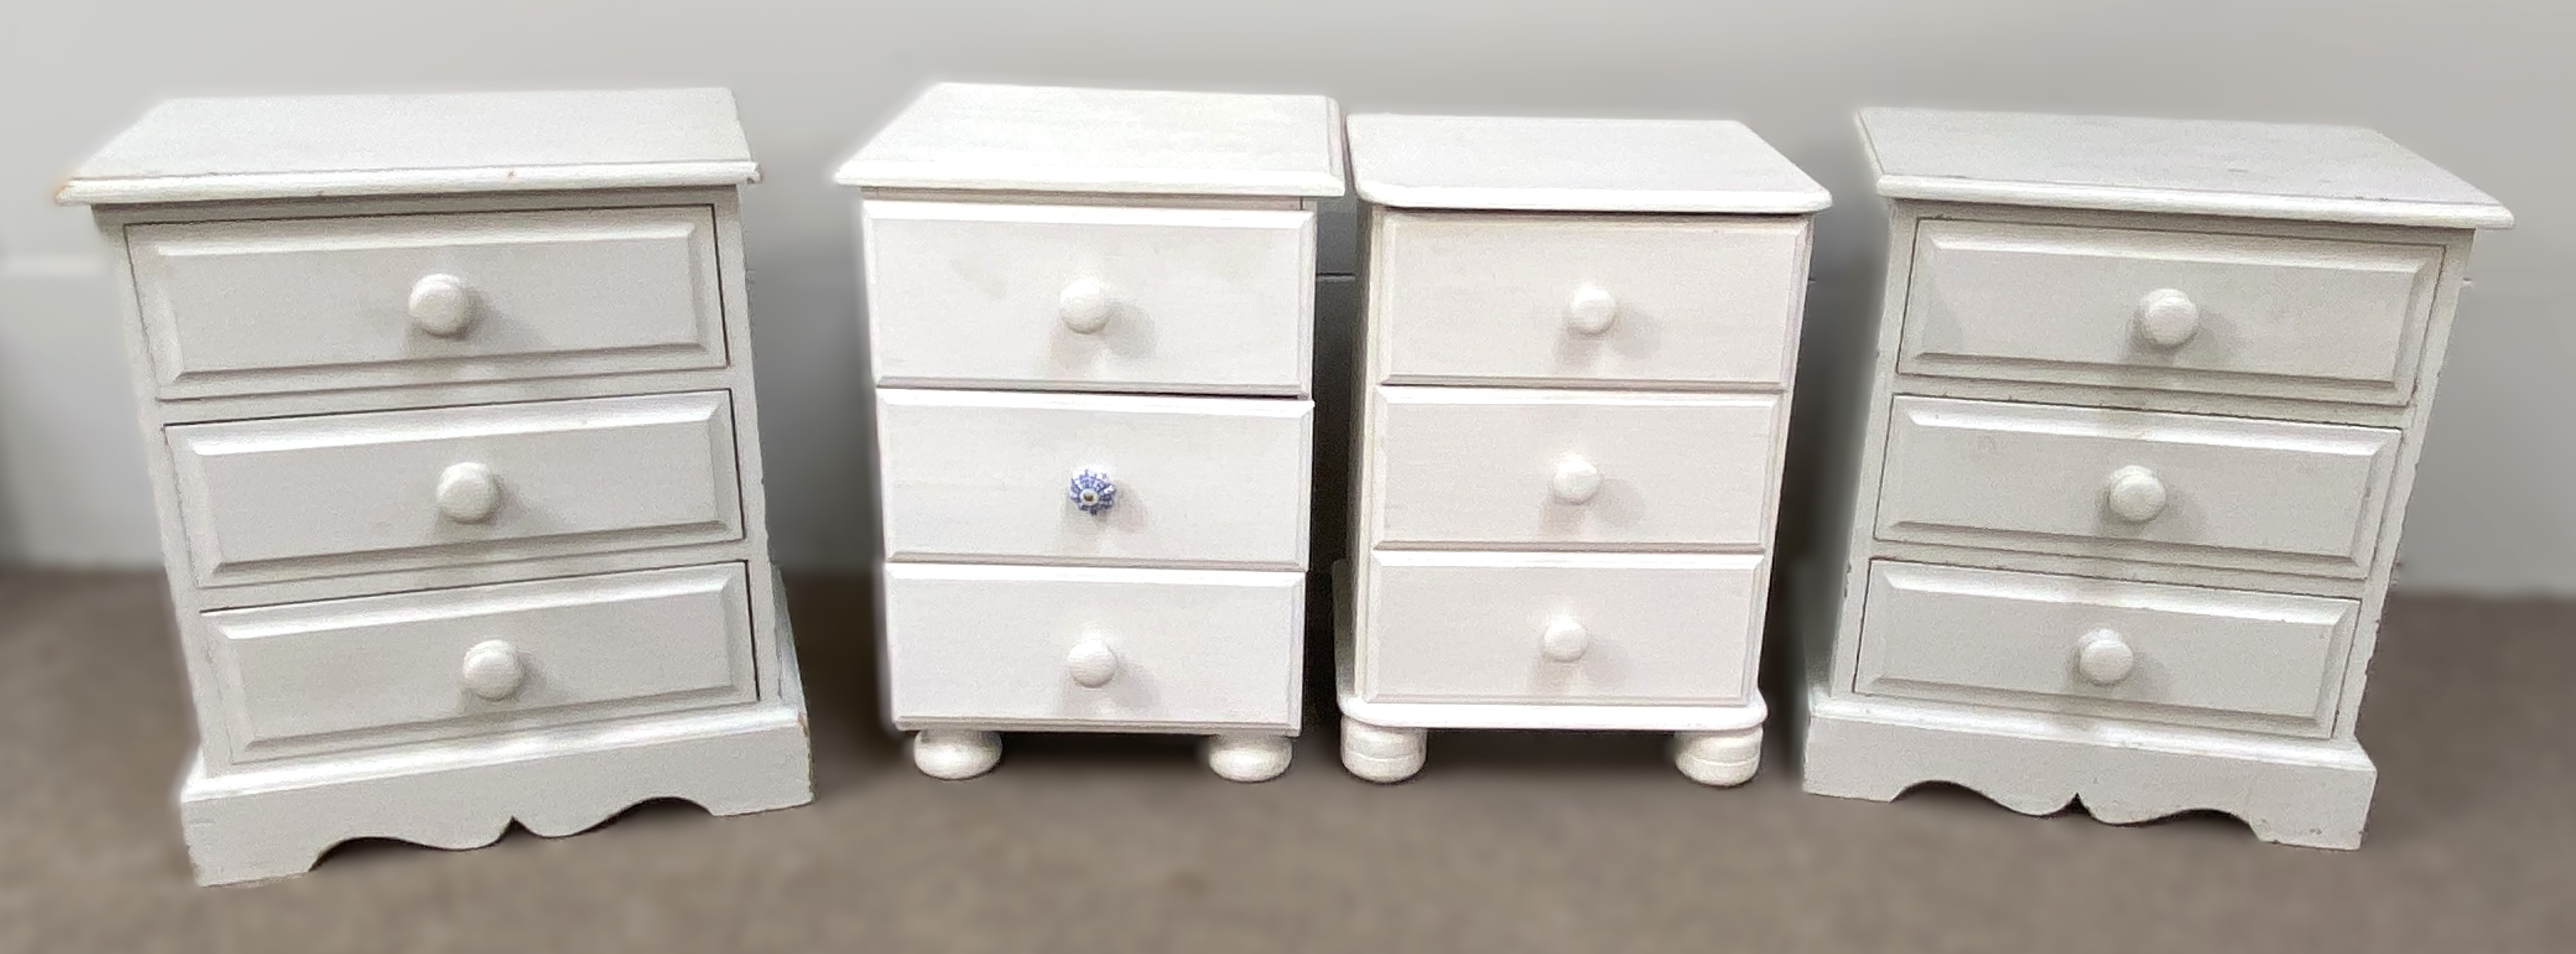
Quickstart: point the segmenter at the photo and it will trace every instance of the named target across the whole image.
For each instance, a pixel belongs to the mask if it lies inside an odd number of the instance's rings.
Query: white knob
[[[1575,505],[1585,504],[1595,497],[1601,485],[1602,475],[1595,466],[1582,458],[1569,456],[1560,462],[1551,480],[1550,488],[1552,496],[1565,503]]]
[[[2109,510],[2120,519],[2133,523],[2142,523],[2155,519],[2167,506],[2168,490],[2152,470],[2142,466],[2131,465],[2119,468],[2112,473],[2104,492],[2105,502]]]
[[[1066,327],[1077,333],[1088,334],[1095,333],[1104,328],[1113,311],[1113,301],[1107,288],[1097,280],[1081,279],[1068,284],[1061,292],[1059,298],[1060,317]]]
[[[2142,297],[2136,308],[2135,329],[2139,337],[2158,347],[2167,348],[2179,347],[2193,337],[2199,327],[2200,310],[2183,291],[2169,288],[2153,290]]]
[[[1569,301],[1566,310],[1566,320],[1569,328],[1577,333],[1589,336],[1602,334],[1612,325],[1618,313],[1618,301],[1610,293],[1596,286],[1585,284],[1577,289]]]
[[[498,480],[486,466],[480,463],[467,462],[451,465],[441,472],[436,490],[437,506],[441,514],[450,520],[460,523],[480,523],[490,519],[500,503],[501,491]]]
[[[2120,683],[2132,673],[2136,653],[2118,632],[2107,629],[2097,629],[2086,634],[2080,642],[2076,657],[2076,668],[2084,679],[2096,685],[2109,686]]]
[[[1109,683],[1119,669],[1119,660],[1114,650],[1103,640],[1097,637],[1086,637],[1071,648],[1066,663],[1068,675],[1075,683],[1086,688],[1099,688]]]
[[[508,642],[495,639],[479,643],[467,650],[462,663],[459,679],[467,690],[484,700],[497,701],[509,698],[517,693],[525,680],[525,667],[518,650]]]
[[[1555,662],[1569,663],[1580,660],[1588,648],[1589,639],[1587,630],[1578,623],[1568,619],[1560,619],[1551,623],[1541,637],[1541,651],[1546,658]]]
[[[407,310],[415,326],[425,333],[440,337],[456,337],[466,332],[473,321],[471,294],[459,277],[446,274],[432,274],[418,280],[409,293]]]

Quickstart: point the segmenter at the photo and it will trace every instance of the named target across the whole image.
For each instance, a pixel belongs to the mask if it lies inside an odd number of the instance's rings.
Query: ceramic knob
[[[449,274],[432,274],[418,280],[409,293],[407,310],[415,326],[424,333],[440,337],[455,337],[466,333],[473,320],[471,295],[461,279]]]
[[[1113,302],[1107,288],[1101,283],[1092,279],[1081,279],[1068,284],[1059,295],[1059,310],[1061,319],[1067,328],[1077,333],[1089,334],[1099,332],[1107,324],[1113,309]]]
[[[443,516],[458,523],[481,523],[490,519],[500,503],[501,489],[498,480],[486,465],[467,462],[452,465],[441,472],[436,491],[438,509]]]
[[[525,666],[517,649],[504,640],[487,640],[470,648],[464,657],[459,679],[467,690],[484,700],[497,701],[509,698],[518,692],[525,680]]]
[[[2135,329],[2140,338],[2161,348],[2177,348],[2196,334],[2200,320],[2199,307],[2182,291],[2166,288],[2152,291],[2141,298],[2136,308]]]
[[[2076,657],[2076,668],[2084,679],[2096,685],[2109,686],[2120,683],[2132,673],[2136,653],[2119,633],[2108,629],[2097,629],[2085,635],[2080,643]]]
[[[1586,284],[1580,287],[1569,300],[1566,310],[1566,318],[1569,329],[1584,335],[1601,335],[1613,324],[1618,312],[1618,302],[1609,292],[1593,285]]]
[[[1580,660],[1588,648],[1589,639],[1587,630],[1578,623],[1567,619],[1561,619],[1552,623],[1542,635],[1541,648],[1543,655],[1550,660],[1562,663],[1570,663]]]
[[[1091,470],[1083,470],[1073,477],[1068,486],[1067,497],[1079,510],[1097,517],[1115,507],[1119,487],[1104,473]]]
[[[1103,640],[1097,637],[1086,637],[1075,645],[1069,653],[1066,661],[1067,673],[1075,683],[1086,688],[1099,688],[1109,683],[1119,669],[1119,660],[1114,650]]]
[[[1555,499],[1568,504],[1579,505],[1587,503],[1596,496],[1602,481],[1601,473],[1593,464],[1579,457],[1568,457],[1561,461],[1551,479],[1550,490]]]
[[[2157,517],[2167,507],[2168,489],[2151,470],[2142,466],[2123,466],[2113,472],[2104,491],[2106,507],[2117,517],[2130,523],[2144,523]]]

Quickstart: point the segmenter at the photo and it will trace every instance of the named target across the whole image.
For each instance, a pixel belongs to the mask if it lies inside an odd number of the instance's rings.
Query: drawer
[[[1306,567],[1312,404],[1296,399],[1196,398],[882,389],[877,395],[886,554],[890,559],[942,562],[1072,562],[1105,565],[1239,567],[1302,571]]]
[[[2125,582],[2062,576],[1874,561],[1859,642],[1856,692],[2318,737],[2330,733],[2359,606],[2353,600]]]
[[[743,535],[728,393],[702,392],[183,425],[165,429],[194,570],[200,584],[220,585],[737,540]]]
[[[721,367],[727,362],[713,212],[705,206],[684,206],[134,225],[126,230],[136,291],[159,394],[165,399]]]
[[[1355,669],[1359,691],[1367,701],[1681,705],[1741,705],[1750,699],[1767,585],[1765,560],[1751,555],[1477,553],[1381,551],[1371,554],[1362,593],[1361,646]]]
[[[1655,385],[1778,385],[1790,380],[1808,260],[1809,226],[1804,218],[1514,215],[1378,211],[1371,277],[1372,379],[1384,383],[1561,382],[1574,386],[1611,382]]]
[[[1890,418],[1877,524],[1880,539],[2356,578],[2363,578],[2377,549],[2401,434],[2388,429],[2086,408],[1898,396]]]
[[[2314,397],[2396,405],[2410,398],[2444,250],[2437,246],[1957,221],[1930,220],[1920,223],[1897,368],[1904,373],[2190,391]]]
[[[1009,387],[1060,390],[1307,396],[1315,271],[1315,213],[1300,209],[1213,209],[945,203],[871,200],[860,203],[872,357],[879,385]]]
[[[1305,577],[1293,572],[1171,570],[886,563],[885,568],[885,647],[892,720],[901,728],[947,725],[993,728],[1298,731]]]
[[[751,701],[757,696],[744,565],[728,563],[203,613],[206,646],[237,757],[248,759],[492,733],[598,719]]]
[[[1393,386],[1372,388],[1376,542],[1382,545],[1478,545],[1531,548],[1760,548],[1770,541],[1785,405],[1778,395],[1640,394]]]

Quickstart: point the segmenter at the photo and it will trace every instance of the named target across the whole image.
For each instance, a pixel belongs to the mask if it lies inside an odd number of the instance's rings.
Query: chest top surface
[[[1333,101],[1321,96],[1110,90],[943,82],[930,88],[885,126],[838,170],[836,183],[861,187],[1102,193],[1304,197],[1333,197],[1345,194],[1340,123]]]
[[[1808,214],[1829,206],[1828,192],[1743,124],[1731,121],[1439,116],[1360,114],[1348,120],[1353,173],[1362,197],[1379,205],[1428,209],[1756,214]]]
[[[2504,228],[2513,224],[2511,213],[2486,194],[2373,130],[2347,126],[1875,108],[1859,111],[1858,122],[1882,195],[1890,198],[2457,228]]]
[[[759,177],[740,127],[732,94],[724,89],[664,90],[362,95],[173,99],[156,106],[81,165],[56,196],[65,203],[107,204],[561,189],[740,185]]]

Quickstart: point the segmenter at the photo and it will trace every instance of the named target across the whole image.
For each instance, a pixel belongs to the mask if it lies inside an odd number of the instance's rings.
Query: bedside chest
[[[1317,201],[1345,193],[1338,112],[1324,97],[1179,93],[941,83],[923,94],[842,166],[836,181],[857,188],[883,510],[883,660],[891,725],[912,732],[916,765],[937,778],[971,778],[996,764],[1000,729],[1207,734],[1209,767],[1233,781],[1263,781],[1285,770],[1299,722],[1311,470],[1311,368]]]
[[[1808,791],[1886,800],[1923,781],[1957,782],[2024,813],[2054,812],[2076,799],[2103,821],[2134,822],[2199,808],[2233,813],[2267,841],[2352,849],[2361,838],[2377,772],[2353,733],[2410,486],[2474,231],[2512,223],[2495,201],[2378,134],[2359,128],[1868,109],[1858,119],[1891,215],[1890,268],[1841,588],[1810,580]]]
[[[810,796],[804,708],[767,546],[736,190],[757,178],[725,90],[172,100],[157,107],[86,162],[58,195],[91,206],[112,254],[200,745],[178,799],[199,881],[218,884],[301,872],[341,840],[381,836],[454,849],[493,842],[513,820],[544,836],[584,831],[643,799],[676,796],[723,815],[803,804]]]
[[[1806,281],[1812,215],[1830,202],[1825,191],[1740,123],[1355,115],[1348,126],[1354,178],[1368,206],[1367,297],[1356,444],[1351,563],[1343,576],[1338,675],[1345,767],[1370,781],[1399,782],[1421,768],[1428,728],[1586,729],[1674,732],[1677,767],[1703,784],[1736,785],[1758,767],[1765,703],[1755,687],[1784,443]]]

